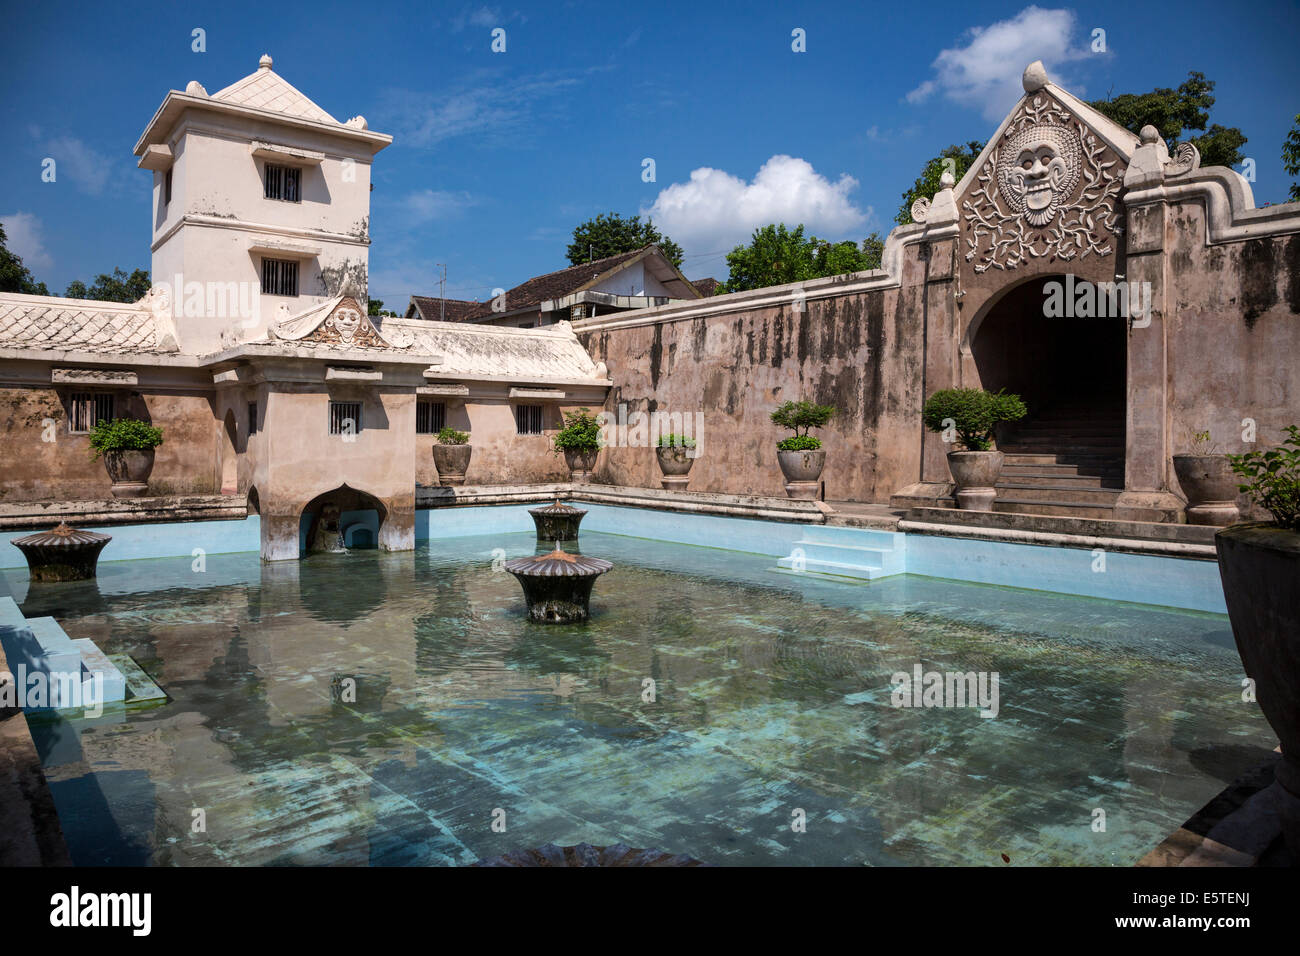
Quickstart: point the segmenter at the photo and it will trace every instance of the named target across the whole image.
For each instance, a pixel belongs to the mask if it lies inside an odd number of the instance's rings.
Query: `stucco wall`
[[[1171,207],[1167,245],[1169,424],[1174,453],[1186,452],[1188,431],[1208,430],[1223,452],[1237,452],[1278,443],[1285,425],[1300,424],[1300,260],[1300,235],[1259,238],[1211,246],[1205,245],[1204,207],[1193,202]],[[1242,441],[1243,419],[1257,422],[1257,442],[1252,446]]]
[[[0,458],[0,501],[26,501],[50,499],[98,499],[110,497],[110,482],[103,461],[91,461],[88,435],[68,433],[67,402],[71,387],[0,387],[0,440],[4,451]],[[142,418],[163,429],[164,443],[156,451],[155,466],[149,481],[150,495],[212,493],[217,490],[217,437],[210,400],[204,395],[173,391],[115,390],[118,415]],[[57,424],[48,432],[42,422],[51,418]],[[42,440],[52,434],[54,441]]]
[[[807,301],[802,313],[789,304],[728,312],[725,300],[711,301],[707,315],[676,321],[651,319],[637,326],[593,331],[574,326],[593,359],[606,362],[615,384],[604,407],[616,415],[622,402],[632,411],[703,415],[702,451],[691,472],[691,490],[784,496],[784,480],[776,461],[776,442],[787,434],[769,422],[769,412],[786,400],[807,399],[836,406],[840,412],[820,434],[828,452],[823,478],[827,500],[885,501],[898,488],[917,480],[919,474],[922,317],[914,299],[910,308],[897,288]],[[659,472],[652,447],[611,447],[601,454],[596,479],[622,485],[657,487]]]

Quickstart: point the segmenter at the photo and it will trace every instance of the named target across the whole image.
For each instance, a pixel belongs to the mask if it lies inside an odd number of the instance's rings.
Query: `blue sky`
[[[371,295],[400,310],[410,294],[436,292],[437,262],[448,265],[448,296],[474,299],[567,264],[564,253],[573,225],[601,211],[653,211],[664,230],[685,248],[687,276],[726,278],[725,251],[764,221],[805,221],[814,233],[833,240],[889,231],[902,193],[925,160],[950,143],[987,138],[1018,93],[1020,72],[1031,59],[1043,58],[1053,78],[1084,98],[1177,85],[1195,68],[1218,82],[1211,121],[1243,128],[1256,166],[1255,201],[1282,201],[1289,186],[1278,155],[1300,105],[1295,58],[1300,39],[1300,8],[1295,3],[1097,2],[1075,6],[992,3],[689,4],[679,3],[431,4],[430,3],[163,3],[10,5],[0,43],[0,102],[6,134],[0,161],[0,215],[15,250],[56,295],[71,281],[114,268],[149,268],[149,173],[137,170],[131,148],[166,92],[196,78],[213,92],[254,71],[261,53],[271,53],[275,70],[341,120],[359,113],[396,141],[376,157],[372,200]],[[41,182],[41,160],[59,160],[57,183]],[[506,30],[506,52],[490,51],[493,27]],[[206,52],[191,51],[193,28],[206,30]],[[806,53],[792,51],[793,29],[805,30]],[[1105,30],[1106,52],[1091,51],[1094,29]],[[645,158],[654,159],[655,183],[642,179]]]

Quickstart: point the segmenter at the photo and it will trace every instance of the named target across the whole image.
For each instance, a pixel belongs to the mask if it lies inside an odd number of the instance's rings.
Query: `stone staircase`
[[[992,508],[996,512],[1088,518],[1114,518],[1114,506],[1123,489],[1124,465],[1124,407],[1077,404],[1054,407],[1018,425],[998,446],[1005,456],[1003,470],[996,485],[998,496]]]
[[[798,572],[869,580],[905,572],[904,535],[894,532],[842,526],[809,525],[804,528],[801,539],[794,544],[790,555],[777,559],[778,568]]]

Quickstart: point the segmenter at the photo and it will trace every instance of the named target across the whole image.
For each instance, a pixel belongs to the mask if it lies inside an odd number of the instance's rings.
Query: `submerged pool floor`
[[[1226,617],[911,576],[853,585],[776,572],[771,558],[589,532],[581,548],[617,565],[597,583],[589,625],[543,626],[525,621],[521,589],[499,562],[536,550],[529,534],[435,540],[414,554],[355,552],[263,567],[256,554],[209,556],[200,572],[190,557],[102,564],[99,582],[26,589],[25,573],[4,571],[27,616],[54,614],[73,638],[90,637],[107,653],[129,653],[172,698],[165,705],[90,719],[45,715],[30,720],[73,858],[77,864],[460,864],[550,842],[652,846],[719,864],[1004,865],[1131,864],[1277,743],[1255,704],[1241,701],[1241,669]],[[895,708],[890,677],[919,665],[926,671],[998,672],[999,714],[986,720],[974,708]]]

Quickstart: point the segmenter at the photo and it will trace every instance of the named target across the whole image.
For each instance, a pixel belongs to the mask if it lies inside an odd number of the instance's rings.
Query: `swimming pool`
[[[99,581],[27,591],[22,571],[3,572],[26,616],[53,614],[73,638],[90,637],[108,653],[129,653],[172,698],[162,707],[108,710],[97,721],[48,713],[29,717],[75,863],[86,864],[459,864],[549,842],[652,846],[721,864],[1002,864],[1131,864],[1277,743],[1255,704],[1241,701],[1241,670],[1225,615],[908,574],[866,582],[829,580],[779,571],[772,556],[583,530],[582,550],[616,562],[595,588],[589,625],[547,627],[526,621],[520,589],[499,563],[537,547],[531,533],[428,537],[411,553],[352,552],[264,566],[255,554],[208,554],[199,573],[189,555],[101,563]],[[997,717],[968,706],[896,707],[892,676],[922,672],[998,675]]]

